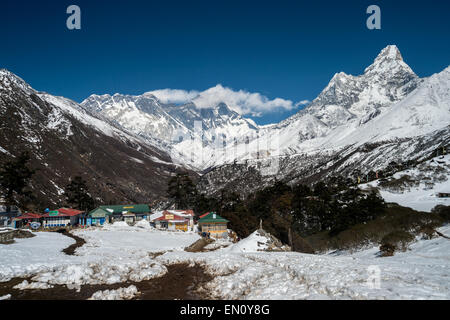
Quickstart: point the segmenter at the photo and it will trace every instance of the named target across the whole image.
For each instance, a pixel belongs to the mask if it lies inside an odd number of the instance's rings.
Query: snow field
[[[283,253],[257,252],[251,253],[233,252],[232,248],[225,248],[206,253],[170,252],[156,258],[164,264],[183,263],[198,264],[204,266],[208,272],[217,277],[205,287],[217,298],[228,299],[370,299],[450,299],[450,277],[448,273],[450,265],[450,240],[441,237],[430,240],[418,240],[410,246],[410,251],[398,253],[394,257],[378,258],[378,247],[351,254],[341,254],[341,256],[311,255],[291,252]],[[450,225],[439,229],[443,234],[450,235]]]
[[[66,256],[59,251],[74,241],[58,233],[37,233],[37,238],[21,239],[10,247],[0,246],[0,270],[3,282],[12,277],[29,275],[33,277],[31,283],[24,281],[16,287],[23,290],[35,288],[45,289],[57,284],[66,285],[70,288],[77,289],[86,284],[108,284],[146,280],[164,275],[167,271],[166,265],[183,263],[205,267],[206,271],[216,278],[203,286],[214,298],[229,299],[450,299],[450,240],[440,237],[430,240],[416,240],[407,252],[401,252],[392,257],[379,258],[377,247],[351,254],[343,252],[338,255],[311,255],[292,252],[258,252],[260,239],[252,236],[228,247],[209,252],[194,253],[186,252],[181,249],[197,241],[198,235],[191,233],[163,232],[158,230],[124,226],[118,224],[99,229],[76,230],[75,234],[85,239],[88,243],[77,250],[75,256]],[[96,292],[90,299],[131,299],[138,292],[133,287]],[[379,286],[373,286],[373,269],[378,270]],[[439,229],[443,234],[450,235],[450,225]],[[30,250],[30,248],[41,248],[41,250]],[[49,239],[54,241],[47,246]]]
[[[154,254],[170,250],[182,250],[200,237],[192,233],[163,232],[151,229],[114,224],[100,229],[93,229],[77,230],[73,233],[85,239],[87,243],[76,251],[74,256],[65,255],[61,250],[74,243],[74,240],[58,233],[36,233],[37,237],[26,239],[18,239],[18,242],[8,246],[0,245],[0,282],[6,282],[13,278],[33,276],[32,283],[20,283],[20,289],[42,288],[57,284],[80,290],[81,285],[94,284],[111,284],[129,281],[139,282],[164,275],[167,271],[166,267],[154,259]]]
[[[8,281],[12,278],[19,277],[26,277],[52,268],[58,265],[72,262],[74,258],[66,255],[61,251],[65,248],[75,243],[75,240],[57,233],[37,232],[36,237],[23,239],[15,239],[15,243],[8,245],[0,245],[0,282],[4,282]]]

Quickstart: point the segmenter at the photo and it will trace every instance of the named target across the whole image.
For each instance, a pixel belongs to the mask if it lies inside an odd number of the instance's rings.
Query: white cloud
[[[305,105],[309,104],[311,101],[307,100],[304,100],[300,101],[295,104],[296,106]]]
[[[214,107],[222,102],[226,104],[233,110],[243,115],[250,114],[254,116],[260,116],[266,113],[272,112],[278,109],[287,110],[291,110],[301,105],[309,103],[308,99],[295,104],[291,101],[280,98],[270,99],[259,93],[251,93],[243,90],[235,91],[219,84],[202,92],[196,91],[190,91],[171,89],[156,90],[148,93],[155,95],[162,103],[174,103],[178,104],[192,101],[199,108],[209,108]]]
[[[177,104],[181,103],[185,103],[192,100],[199,95],[199,91],[189,91],[174,89],[164,89],[160,90],[157,90],[149,92],[148,93],[153,95],[157,97],[162,103],[173,103]]]

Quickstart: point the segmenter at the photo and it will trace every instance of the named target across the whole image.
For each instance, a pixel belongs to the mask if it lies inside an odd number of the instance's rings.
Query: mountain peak
[[[405,63],[398,47],[394,45],[389,45],[382,50],[378,55],[374,61],[373,64],[366,68],[364,74],[369,75],[376,75],[376,76],[389,74],[391,75],[395,75],[399,73],[404,75],[408,78],[415,78],[417,77],[411,68]]]
[[[228,114],[232,113],[232,110],[230,109],[226,103],[222,102],[221,102],[214,108],[218,110],[220,114]]]
[[[404,66],[409,68],[404,61],[402,56],[397,46],[393,45],[389,45],[382,50],[378,55],[374,61],[373,64],[368,67],[364,72],[367,73],[373,71],[386,71],[400,65]]]
[[[0,69],[0,88],[7,89],[13,89],[13,86],[16,86],[23,90],[27,92],[31,92],[34,91],[24,80],[15,74],[6,69]]]
[[[403,61],[403,58],[400,52],[400,51],[396,45],[389,45],[383,49],[380,53],[375,60],[375,62],[387,59],[392,60],[396,60]]]
[[[6,69],[2,68],[0,68],[0,75],[2,78],[6,78],[5,77],[18,79],[22,81],[23,81],[23,80],[13,73]]]

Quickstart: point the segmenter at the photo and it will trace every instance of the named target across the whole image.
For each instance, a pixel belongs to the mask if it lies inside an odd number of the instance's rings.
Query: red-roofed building
[[[21,228],[27,225],[32,222],[41,222],[39,221],[43,218],[42,217],[40,214],[32,213],[25,213],[20,216],[14,218],[13,220],[13,224],[14,228]]]
[[[162,228],[170,230],[177,230],[188,231],[189,227],[193,227],[193,215],[187,214],[183,214],[184,211],[180,210],[166,210],[162,212],[162,215],[152,221],[157,228]]]
[[[82,211],[69,208],[61,208],[56,210],[49,212],[43,215],[43,225],[45,228],[52,227],[60,227],[73,226],[78,224],[80,218],[84,212]]]
[[[42,218],[43,217],[39,214],[33,213],[25,213],[15,218],[17,220],[34,220]]]

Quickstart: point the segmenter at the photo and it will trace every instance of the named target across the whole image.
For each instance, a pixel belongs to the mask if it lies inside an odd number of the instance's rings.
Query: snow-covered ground
[[[430,240],[419,240],[410,246],[411,250],[391,257],[379,258],[377,248],[351,254],[331,255],[312,255],[289,252],[258,252],[260,239],[254,235],[228,247],[209,252],[193,253],[181,250],[197,240],[198,236],[194,233],[164,232],[148,228],[130,227],[118,224],[100,229],[80,230],[74,232],[88,242],[77,250],[75,256],[67,256],[59,251],[73,243],[72,239],[56,233],[37,233],[37,238],[19,239],[12,245],[0,245],[0,281],[6,281],[12,277],[33,275],[32,282],[18,284],[24,289],[35,287],[44,289],[54,284],[64,284],[74,288],[84,284],[101,284],[122,283],[128,280],[139,281],[161,276],[167,272],[166,265],[178,263],[195,263],[203,266],[216,278],[206,285],[213,297],[225,299],[450,299],[450,240],[441,237]],[[96,293],[91,299],[129,299],[138,292],[127,285],[120,289]],[[443,234],[450,235],[450,225],[439,229]],[[161,255],[154,255],[158,252],[167,252]]]
[[[24,276],[34,274],[40,271],[49,269],[55,266],[72,262],[74,258],[64,254],[62,250],[76,242],[71,238],[67,237],[57,233],[37,232],[39,233],[34,233],[37,237],[21,239],[15,239],[15,243],[8,245],[0,245],[0,281],[6,281],[14,277]]]
[[[193,233],[159,231],[159,230],[151,228],[144,228],[145,224],[141,223],[134,227],[130,227],[124,222],[120,222],[112,225],[105,225],[102,229],[86,230],[77,230],[74,234],[83,238],[87,241],[87,244],[77,250],[77,255],[86,256],[94,255],[98,257],[112,258],[120,260],[134,259],[137,257],[141,258],[149,255],[149,253],[155,253],[169,251],[181,251],[188,246],[200,238],[197,234]]]
[[[237,253],[241,244],[207,253],[168,253],[157,258],[165,263],[193,262],[205,265],[216,278],[207,286],[216,297],[228,299],[450,299],[450,276],[448,272],[450,265],[450,240],[443,238],[438,238],[431,240],[420,240],[411,245],[410,251],[386,258],[379,258],[377,248],[356,253],[338,256],[322,255],[312,255],[296,253],[279,253],[259,252]],[[450,235],[450,225],[438,230],[445,234]],[[248,242],[246,248],[250,249]],[[253,248],[258,249],[254,243]]]
[[[87,243],[76,251],[76,255],[72,256],[64,254],[61,250],[74,243],[74,240],[58,233],[37,232],[35,238],[17,239],[15,244],[7,245],[0,245],[0,282],[4,282],[16,277],[34,276],[32,281],[39,282],[39,286],[43,287],[47,284],[62,284],[77,288],[85,284],[110,284],[128,281],[139,281],[146,280],[165,274],[168,270],[153,258],[155,253],[167,251],[183,250],[187,246],[198,240],[199,236],[193,233],[171,232],[164,232],[148,228],[134,227],[118,223],[113,225],[98,228],[78,230],[73,233],[85,239]],[[36,286],[36,284],[23,284],[24,288]]]
[[[261,235],[256,231],[255,231],[246,238],[233,245],[228,248],[230,252],[252,252],[263,251],[268,248],[267,243],[266,243],[268,239],[265,237]]]
[[[430,212],[435,206],[440,205],[450,206],[450,198],[438,198],[433,190],[424,190],[419,187],[413,189],[408,192],[402,193],[392,193],[388,191],[381,190],[380,193],[386,202],[398,203],[402,206],[411,208],[418,211]],[[447,185],[450,190],[450,181],[447,181],[446,186]]]
[[[440,192],[445,193],[450,193],[450,154],[445,156],[437,157],[424,163],[413,169],[398,172],[392,176],[397,180],[404,176],[408,176],[418,182],[416,186],[406,187],[401,190],[395,191],[380,187],[380,181],[378,180],[359,186],[363,189],[370,187],[375,187],[379,189],[380,195],[384,198],[386,202],[391,202],[420,211],[429,212],[437,205],[443,205],[450,206],[450,198],[440,198],[436,195]]]

